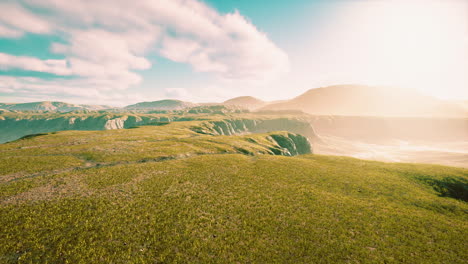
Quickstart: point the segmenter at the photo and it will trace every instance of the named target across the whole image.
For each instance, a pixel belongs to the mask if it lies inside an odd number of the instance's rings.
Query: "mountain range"
[[[110,106],[100,105],[96,105],[72,104],[63,102],[59,102],[41,101],[43,102],[20,103],[14,104],[16,103],[0,103],[0,109],[4,110],[25,111],[45,111],[62,112],[66,112],[78,110],[101,110],[113,108]]]
[[[198,105],[190,102],[186,102],[178,100],[160,100],[158,101],[146,102],[142,102],[131,105],[124,107],[124,109],[133,110],[179,110],[192,107]]]
[[[413,90],[383,87],[377,87],[358,85],[337,85],[312,89],[290,100],[271,102],[266,102],[251,96],[243,96],[230,99],[221,103],[216,103],[211,105],[223,105],[233,107],[244,108],[249,110],[272,111],[297,110],[310,114],[317,115],[367,116],[393,116],[402,117],[407,116],[430,117],[468,117],[468,109],[465,103],[445,101],[425,95]],[[9,103],[0,103],[0,109],[20,111],[46,111],[67,112],[77,110],[102,110],[106,109],[123,110],[179,110],[207,104],[200,104],[184,101],[167,99],[156,101],[138,103],[119,108],[97,105],[81,105],[58,102],[40,102],[13,104]]]

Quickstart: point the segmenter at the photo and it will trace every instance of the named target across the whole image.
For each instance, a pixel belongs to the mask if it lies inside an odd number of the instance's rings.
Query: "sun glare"
[[[441,98],[452,99],[462,96],[467,97],[468,87],[468,2],[454,0],[440,1],[353,1],[345,8],[341,9],[340,18],[333,28],[333,40],[327,39],[322,41],[329,43],[343,43],[345,47],[339,50],[341,62],[336,60],[335,64],[344,63],[335,67],[353,77],[352,81],[360,83],[365,82],[374,85],[384,85],[413,88],[417,89],[426,94]]]

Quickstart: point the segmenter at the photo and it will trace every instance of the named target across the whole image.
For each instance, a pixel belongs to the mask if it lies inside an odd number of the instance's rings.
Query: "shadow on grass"
[[[18,139],[13,141],[14,143],[14,141],[18,141],[28,139],[34,138],[40,136],[48,135],[48,133],[35,133],[37,134],[32,134],[26,135]]]
[[[468,202],[468,180],[462,178],[454,177],[446,177],[442,179],[435,179],[430,177],[424,176],[418,176],[417,179],[430,186],[437,192],[438,192],[440,197],[449,197],[467,202]]]
[[[172,122],[150,122],[152,123],[148,123],[137,126],[132,126],[125,129],[134,129],[145,126],[164,126],[169,124]]]

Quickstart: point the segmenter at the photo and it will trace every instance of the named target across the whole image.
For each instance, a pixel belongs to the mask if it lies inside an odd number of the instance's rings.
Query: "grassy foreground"
[[[304,263],[466,263],[468,238],[468,169],[429,165],[380,163],[349,158],[306,155],[291,157],[265,155],[270,144],[267,134],[236,136],[213,136],[197,134],[189,129],[195,122],[183,122],[156,127],[93,132],[87,131],[68,131],[21,140],[0,146],[0,263]]]

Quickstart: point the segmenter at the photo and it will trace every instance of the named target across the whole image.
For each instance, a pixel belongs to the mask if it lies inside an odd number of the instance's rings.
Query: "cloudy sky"
[[[419,90],[426,94],[446,99],[468,100],[468,0],[294,0],[282,1],[260,0],[67,0],[0,0],[0,102],[24,102],[52,100],[120,106],[141,101],[150,101],[171,98],[201,102],[218,101],[241,95],[251,95],[267,100],[291,98],[309,89],[334,84],[352,83],[403,87]]]

